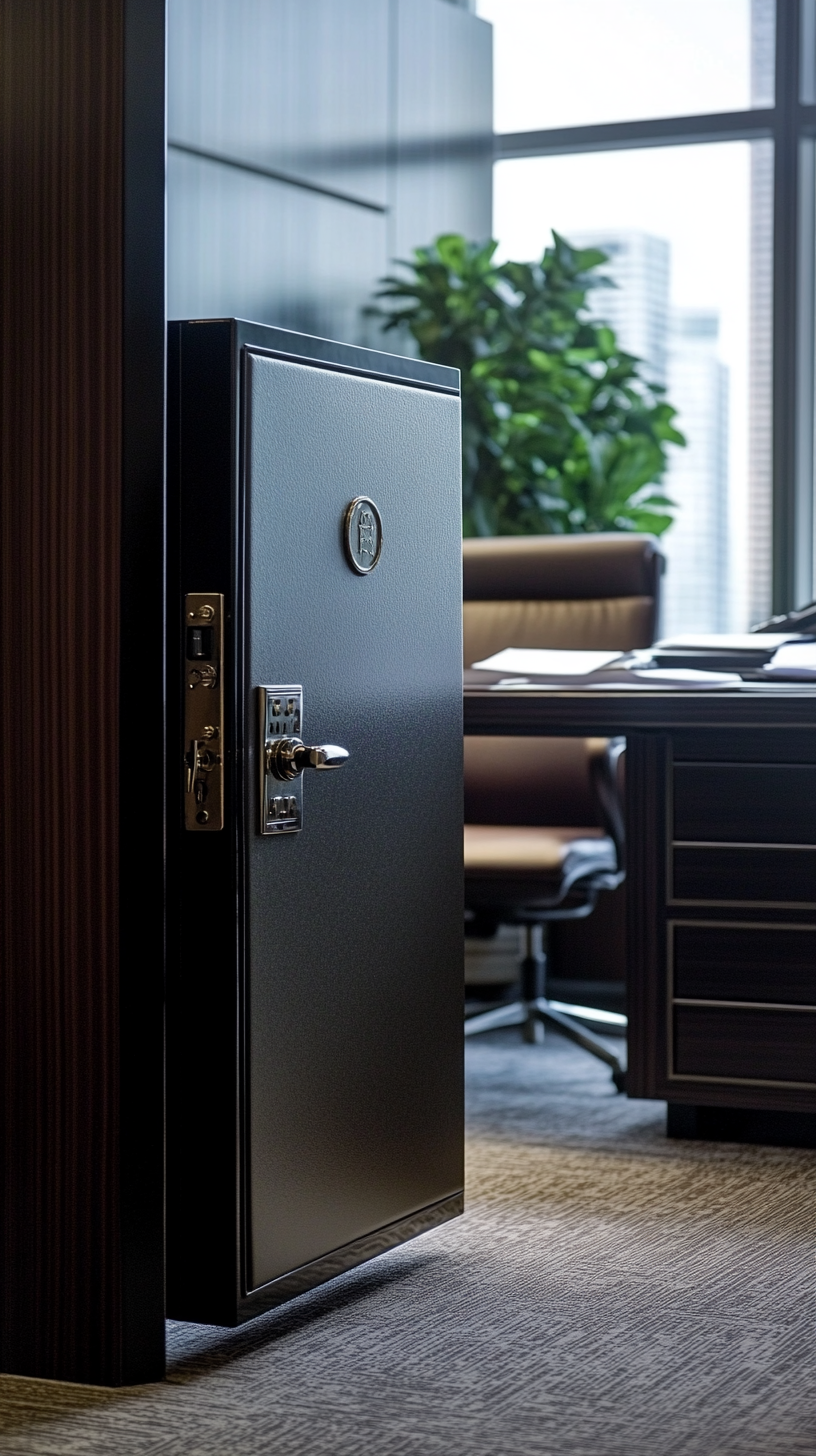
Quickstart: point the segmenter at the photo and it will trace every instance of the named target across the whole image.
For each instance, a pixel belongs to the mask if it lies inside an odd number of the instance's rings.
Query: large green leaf
[[[457,234],[446,234],[397,265],[403,273],[386,278],[369,313],[380,319],[384,330],[409,330],[423,358],[459,368],[462,378],[464,511],[465,535],[569,533],[605,530],[664,532],[672,523],[674,506],[658,489],[668,463],[667,447],[686,444],[662,388],[645,379],[640,361],[620,348],[613,329],[592,319],[586,300],[591,289],[613,286],[598,270],[607,258],[599,249],[575,249],[557,232],[538,263],[496,262],[496,241],[476,245]]]

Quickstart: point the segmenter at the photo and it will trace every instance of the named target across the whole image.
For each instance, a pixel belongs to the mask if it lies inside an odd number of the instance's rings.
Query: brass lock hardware
[[[224,708],[223,665],[224,620],[223,597],[220,593],[188,593],[184,602],[185,675],[184,684],[184,820],[186,829],[199,832],[223,829],[224,821],[224,784],[223,729]]]
[[[303,827],[303,794],[302,775],[307,768],[322,771],[340,768],[350,756],[346,750],[334,744],[306,745],[301,738],[303,711],[303,688],[299,685],[275,687],[258,688],[260,741],[259,765],[260,777],[260,832],[264,835],[296,832]],[[292,786],[283,795],[276,785],[282,783]]]
[[[188,794],[194,791],[194,786],[201,775],[209,774],[215,768],[221,764],[221,756],[215,753],[200,740],[193,740],[189,752],[185,755],[186,771],[186,790]]]

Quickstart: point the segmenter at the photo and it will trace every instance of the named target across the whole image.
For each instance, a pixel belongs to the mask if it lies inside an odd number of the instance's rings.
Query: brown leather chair
[[[527,938],[526,954],[521,964],[522,999],[468,1019],[464,1027],[468,1036],[501,1026],[520,1025],[527,1040],[539,1041],[548,1022],[611,1066],[615,1085],[622,1089],[625,1074],[617,1056],[582,1026],[551,1005],[545,994],[545,959],[541,947],[542,927],[547,921],[579,918],[590,914],[601,891],[614,889],[624,877],[624,834],[617,765],[623,743],[592,739],[470,737],[465,739],[465,881],[469,935],[491,935],[499,924],[524,925]],[[654,537],[604,533],[592,536],[473,539],[464,542],[464,660],[466,667],[505,647],[602,648],[625,650],[649,646],[656,636],[663,557]]]

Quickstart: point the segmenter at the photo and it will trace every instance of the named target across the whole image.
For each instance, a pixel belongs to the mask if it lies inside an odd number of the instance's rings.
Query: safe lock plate
[[[260,833],[266,835],[296,832],[302,828],[303,810],[303,774],[307,769],[322,772],[341,768],[349,756],[347,750],[335,744],[306,745],[301,738],[303,723],[303,688],[299,685],[264,687],[258,689],[260,726],[259,755],[260,799]]]
[[[223,658],[224,642],[224,598],[220,593],[190,593],[185,596],[183,626],[185,645],[184,688],[184,751],[183,755],[185,828],[190,831],[209,832],[222,830],[224,823],[224,716]]]
[[[258,689],[260,720],[260,773],[261,795],[260,815],[261,833],[267,835],[296,832],[302,828],[303,803],[302,777],[298,776],[287,782],[275,775],[269,751],[278,740],[300,739],[302,728],[303,690],[301,685],[287,686],[263,686]]]

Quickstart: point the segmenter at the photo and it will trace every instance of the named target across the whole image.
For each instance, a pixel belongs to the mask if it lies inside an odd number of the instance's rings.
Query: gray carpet
[[[169,1326],[170,1368],[166,1385],[112,1392],[0,1378],[0,1452],[57,1456],[263,1456],[631,1456],[806,1456],[816,1452],[816,1152],[665,1140],[662,1106],[616,1097],[604,1069],[551,1035],[545,1049],[521,1046],[512,1033],[496,1033],[469,1045],[469,1199],[467,1216],[234,1333],[178,1324]]]

